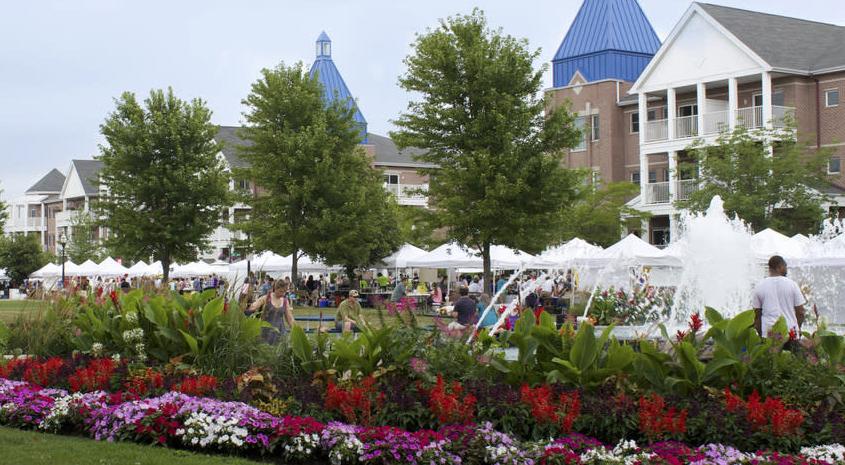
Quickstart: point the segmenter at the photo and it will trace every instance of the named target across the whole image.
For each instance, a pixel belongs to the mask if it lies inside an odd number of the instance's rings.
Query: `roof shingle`
[[[54,168],[29,188],[26,192],[27,194],[36,193],[56,193],[60,192],[65,180],[65,176],[59,170]]]

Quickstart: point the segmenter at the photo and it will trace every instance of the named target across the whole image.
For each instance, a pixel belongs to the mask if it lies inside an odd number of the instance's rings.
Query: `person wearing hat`
[[[337,314],[335,318],[336,329],[340,330],[345,333],[352,331],[355,328],[367,328],[368,324],[364,318],[362,312],[362,308],[358,300],[359,292],[353,289],[349,291],[348,297],[342,301],[338,307]]]

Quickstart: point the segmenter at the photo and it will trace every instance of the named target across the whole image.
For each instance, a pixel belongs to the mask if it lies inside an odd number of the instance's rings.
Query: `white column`
[[[639,135],[640,145],[644,144],[646,140],[647,120],[648,109],[647,108],[647,94],[641,91],[638,95],[638,103],[639,125]]]
[[[678,231],[678,222],[675,213],[670,213],[669,216],[670,233],[670,238],[669,242],[671,243],[677,240],[678,236],[677,237]]]
[[[736,126],[738,104],[737,89],[737,82],[736,78],[731,77],[728,81],[728,87],[729,103],[728,105],[729,115],[728,119],[730,132],[734,130]]]
[[[676,94],[675,89],[671,87],[667,89],[667,110],[668,140],[672,140],[675,139],[675,121],[677,112],[676,99]]]
[[[669,192],[670,203],[674,203],[677,199],[677,181],[678,177],[677,156],[677,151],[668,151],[668,170]]]
[[[773,109],[772,108],[772,80],[770,72],[763,72],[762,75],[761,91],[762,95],[762,123],[766,129],[770,129],[772,126]]]
[[[649,173],[648,172],[649,166],[648,159],[648,155],[641,150],[640,155],[640,176],[641,198],[643,206],[650,203],[651,199],[647,198],[648,188]]]
[[[40,204],[41,208],[41,227],[40,225],[42,247],[45,249],[47,248],[47,232],[46,211],[46,207],[43,202]]]
[[[702,82],[698,82],[696,86],[697,92],[697,100],[698,114],[697,118],[698,132],[699,137],[704,134],[705,122],[704,118],[706,105],[706,84]]]

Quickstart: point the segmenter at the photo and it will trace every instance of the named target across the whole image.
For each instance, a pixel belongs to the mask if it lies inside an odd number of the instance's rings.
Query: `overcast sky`
[[[392,128],[390,123],[405,107],[408,97],[397,85],[397,77],[404,71],[402,60],[408,53],[415,34],[437,24],[438,19],[482,7],[492,25],[514,36],[527,38],[531,46],[542,50],[541,63],[549,63],[579,8],[582,0],[465,0],[279,1],[203,1],[36,0],[7,2],[0,17],[0,181],[4,199],[16,197],[52,167],[66,172],[71,159],[94,157],[100,142],[99,125],[113,108],[113,98],[128,89],[144,97],[150,89],[172,86],[180,98],[202,97],[214,112],[214,123],[237,126],[241,121],[241,102],[261,68],[302,61],[309,65],[314,57],[314,40],[323,29],[333,40],[333,58],[369,124],[370,132],[385,134]],[[710,0],[715,3],[845,25],[845,10],[839,0]],[[690,4],[684,0],[639,0],[662,41]],[[551,71],[546,71],[546,87],[551,85]]]

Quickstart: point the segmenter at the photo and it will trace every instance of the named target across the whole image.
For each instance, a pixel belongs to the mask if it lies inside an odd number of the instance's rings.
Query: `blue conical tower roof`
[[[354,119],[361,128],[361,135],[363,144],[367,142],[367,123],[356,103],[351,92],[345,83],[340,73],[334,63],[331,57],[331,41],[326,33],[323,30],[316,40],[316,58],[310,70],[310,77],[316,75],[318,80],[323,86],[325,100],[329,102],[339,99],[355,110]]]
[[[660,47],[660,42],[653,28],[636,0],[584,0],[574,20],[553,59],[553,79],[555,87],[567,86],[578,71],[587,82],[609,79],[615,79],[634,82]]]

